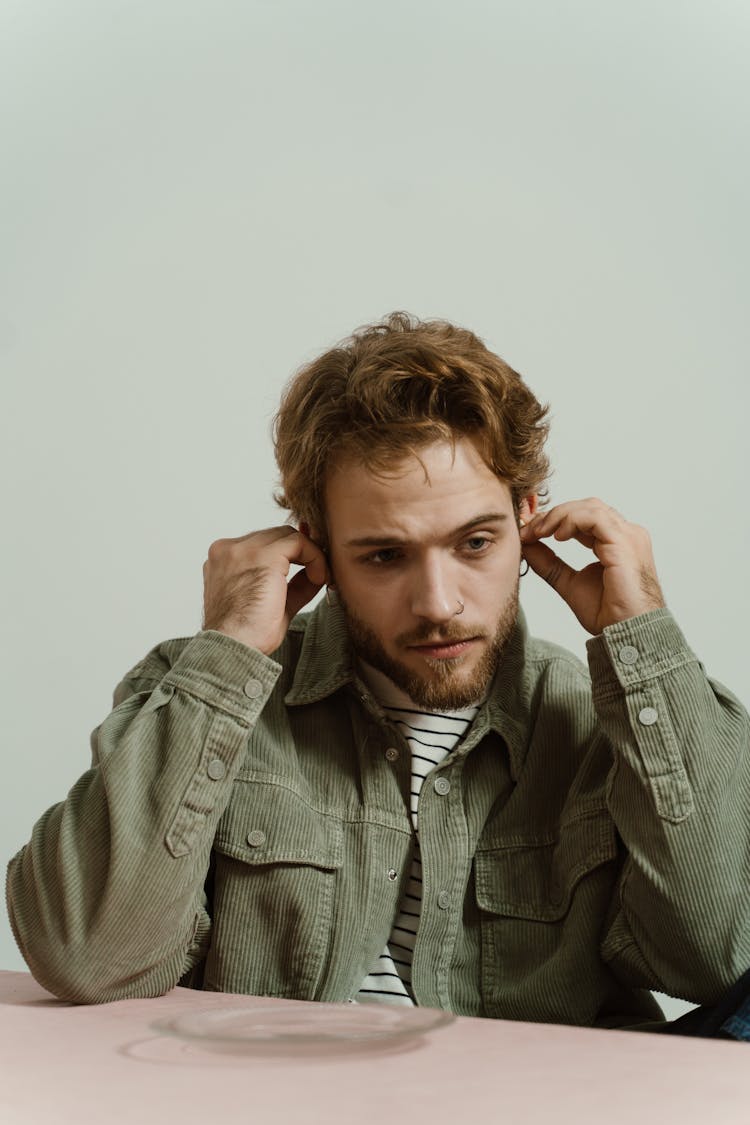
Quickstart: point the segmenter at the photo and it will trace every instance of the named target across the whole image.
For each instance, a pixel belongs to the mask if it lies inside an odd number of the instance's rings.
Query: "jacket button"
[[[392,868],[387,871],[387,878],[391,881],[395,881],[397,878],[397,871]]]
[[[621,647],[618,653],[619,660],[626,665],[634,665],[639,659],[639,652],[634,646],[626,645]]]
[[[390,747],[385,750],[385,757],[387,761],[391,762],[395,762],[399,757],[399,750],[393,747]]]
[[[641,709],[638,715],[639,722],[646,727],[654,724],[658,721],[658,711],[652,707],[646,707]]]
[[[438,893],[437,900],[437,904],[439,908],[445,910],[449,908],[450,904],[450,894],[444,890]]]
[[[254,678],[250,678],[245,682],[243,689],[244,693],[248,698],[255,699],[259,698],[263,692],[263,686],[261,682]]]
[[[441,776],[436,778],[433,785],[434,791],[439,795],[446,795],[450,792],[451,784],[448,778]]]
[[[247,843],[252,847],[260,847],[265,843],[266,839],[265,833],[260,830],[251,830],[247,836]]]
[[[222,759],[218,758],[214,758],[208,763],[207,770],[208,777],[213,780],[220,780],[224,778],[226,774],[226,766]]]

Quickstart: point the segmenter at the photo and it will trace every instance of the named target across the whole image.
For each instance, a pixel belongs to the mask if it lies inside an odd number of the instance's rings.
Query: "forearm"
[[[733,695],[709,681],[667,610],[659,610],[606,629],[604,635],[588,643],[596,711],[616,756],[608,796],[609,807],[628,854],[602,953],[631,980],[700,1002],[710,1002],[750,964],[750,901],[747,895],[747,868],[750,846],[750,719]]]
[[[58,996],[87,1003],[132,996],[157,995],[174,986],[194,959],[209,922],[203,908],[203,887],[216,825],[227,804],[247,738],[280,672],[278,664],[230,639],[208,631],[188,642],[172,663],[168,645],[150,655],[116,694],[117,707],[92,736],[94,766],[76,783],[66,800],[48,811],[35,826],[30,843],[11,862],[8,873],[8,906],[16,938],[35,976]]]

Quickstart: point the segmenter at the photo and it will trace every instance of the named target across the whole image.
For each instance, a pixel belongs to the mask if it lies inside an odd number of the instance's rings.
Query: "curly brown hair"
[[[535,492],[543,497],[550,464],[543,450],[549,427],[545,420],[549,407],[540,404],[518,374],[470,331],[439,319],[422,321],[404,312],[393,312],[380,322],[359,328],[348,338],[301,369],[289,380],[273,423],[274,443],[282,488],[273,496],[278,504],[325,536],[325,476],[344,461],[352,459],[377,473],[385,473],[410,454],[418,457],[420,448],[437,440],[471,438],[489,468],[509,485],[514,505]]]

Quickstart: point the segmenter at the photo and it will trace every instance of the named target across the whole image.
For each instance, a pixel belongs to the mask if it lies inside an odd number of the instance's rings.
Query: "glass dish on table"
[[[304,1053],[355,1052],[376,1048],[385,1048],[419,1039],[428,1033],[452,1022],[456,1018],[451,1012],[419,1007],[404,1007],[386,1004],[330,1003],[260,999],[245,1005],[186,1011],[154,1022],[151,1027],[161,1033],[177,1037],[209,1051],[234,1054],[257,1053]]]

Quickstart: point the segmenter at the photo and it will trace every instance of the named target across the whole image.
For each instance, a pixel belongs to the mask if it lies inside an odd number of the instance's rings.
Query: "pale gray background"
[[[210,541],[282,520],[269,497],[275,475],[268,427],[282,384],[297,366],[359,325],[398,307],[474,327],[553,407],[553,502],[595,493],[651,529],[667,600],[708,669],[750,703],[746,670],[748,521],[745,502],[748,326],[748,44],[750,9],[742,0],[575,0],[234,2],[0,0],[0,361],[2,368],[4,814],[0,821],[2,858],[15,852],[44,808],[61,798],[88,763],[88,733],[106,714],[119,676],[162,637],[193,634],[200,626],[203,560]],[[531,628],[583,654],[585,637],[567,608],[531,574],[522,585]],[[3,919],[0,966],[23,966]]]

